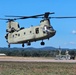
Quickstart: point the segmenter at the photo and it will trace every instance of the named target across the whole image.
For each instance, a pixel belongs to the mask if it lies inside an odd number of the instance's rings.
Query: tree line
[[[54,50],[49,50],[51,49],[47,50],[43,49],[45,50],[42,50],[38,49],[40,50],[36,49],[29,48],[31,49],[21,48],[0,48],[0,53],[4,53],[8,56],[16,56],[29,57],[54,57],[59,54],[59,50],[58,49]],[[70,55],[75,55],[76,57],[76,50],[71,49],[73,50],[68,50]],[[65,55],[66,50],[65,49],[60,52],[62,53],[60,54]]]

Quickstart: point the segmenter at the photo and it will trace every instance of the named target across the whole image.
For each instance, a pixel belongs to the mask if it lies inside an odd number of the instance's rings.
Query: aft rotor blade
[[[10,20],[8,19],[0,18],[0,20]]]
[[[0,20],[4,20],[13,21],[18,19],[20,18],[12,18],[14,19],[6,18],[0,18]]]

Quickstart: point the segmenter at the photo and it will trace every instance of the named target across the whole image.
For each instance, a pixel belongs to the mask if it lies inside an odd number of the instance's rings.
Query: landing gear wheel
[[[45,44],[42,40],[41,45],[45,45]]]
[[[29,42],[27,42],[27,45],[30,46],[32,44]]]
[[[8,44],[8,48],[10,48],[10,44]]]
[[[24,43],[23,42],[22,47],[24,47]]]

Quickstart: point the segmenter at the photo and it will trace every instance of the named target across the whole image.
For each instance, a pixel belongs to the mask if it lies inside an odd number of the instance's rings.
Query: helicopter
[[[46,12],[43,14],[36,15],[30,16],[5,16],[8,17],[17,17],[12,19],[8,18],[0,18],[0,20],[7,20],[7,26],[5,38],[6,38],[6,42],[8,43],[8,47],[10,48],[10,44],[22,44],[22,47],[24,47],[25,42],[29,47],[31,44],[31,42],[35,42],[41,40],[43,41],[39,44],[44,45],[45,45],[45,41],[44,43],[43,40],[48,39],[48,40],[56,34],[56,31],[52,26],[50,22],[50,19],[55,18],[59,19],[64,18],[76,18],[75,16],[69,17],[49,17],[50,14],[54,14],[54,12]],[[24,19],[28,19],[29,18],[37,18],[35,19],[40,18],[42,18],[42,20],[40,20],[40,25],[34,26],[32,26],[28,28],[21,27],[20,29],[19,23],[14,20]]]

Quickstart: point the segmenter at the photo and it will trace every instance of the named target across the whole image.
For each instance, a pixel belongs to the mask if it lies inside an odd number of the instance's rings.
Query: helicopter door
[[[36,27],[35,30],[35,34],[36,40],[38,38],[39,40],[40,36],[40,31],[39,27]]]
[[[39,34],[39,28],[36,28],[35,30],[36,34]]]

